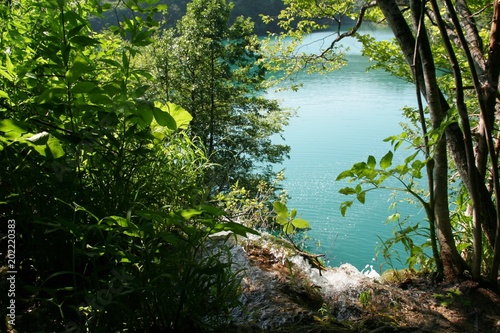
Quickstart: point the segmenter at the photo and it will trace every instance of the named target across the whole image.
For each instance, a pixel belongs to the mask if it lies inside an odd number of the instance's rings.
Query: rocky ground
[[[241,273],[242,285],[241,306],[233,311],[231,324],[218,331],[224,333],[258,333],[262,332],[311,333],[327,333],[331,332],[350,333],[410,332],[431,333],[481,333],[500,332],[500,294],[487,284],[470,281],[464,281],[449,285],[437,284],[428,276],[406,271],[386,272],[381,276],[373,271],[360,271],[351,265],[345,264],[336,268],[318,268],[315,258],[299,251],[287,242],[265,234],[247,239],[240,239],[231,243],[231,260],[234,270]],[[47,307],[38,306],[35,317],[47,324],[58,315],[46,312]],[[214,250],[221,244],[214,241]],[[226,239],[227,234],[221,238]]]
[[[476,282],[466,281],[450,285],[436,284],[429,276],[408,272],[386,273],[381,277],[376,274],[363,274],[354,267],[347,264],[340,267],[321,270],[312,267],[309,261],[284,242],[278,242],[263,238],[257,238],[241,242],[233,247],[233,260],[238,269],[244,269],[243,282],[242,307],[234,312],[234,330],[241,332],[299,332],[303,333],[322,332],[422,332],[500,332],[500,295],[487,286]]]

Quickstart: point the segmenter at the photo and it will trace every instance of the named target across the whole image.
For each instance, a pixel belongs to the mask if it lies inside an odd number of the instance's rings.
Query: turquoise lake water
[[[382,139],[403,132],[398,124],[404,120],[400,109],[406,106],[416,106],[415,87],[382,71],[365,71],[370,61],[360,55],[360,45],[351,39],[347,66],[340,70],[324,75],[316,74],[299,76],[303,87],[296,92],[289,90],[269,93],[269,97],[280,100],[283,106],[297,109],[297,117],[292,119],[284,134],[285,142],[292,147],[290,158],[281,167],[285,169],[286,180],[283,184],[291,198],[288,203],[288,208],[296,208],[300,216],[311,223],[309,248],[315,252],[326,254],[327,263],[332,267],[349,262],[361,270],[369,263],[378,271],[388,269],[382,256],[376,257],[376,248],[379,242],[378,236],[385,238],[391,235],[394,225],[385,223],[387,216],[395,212],[388,210],[391,192],[381,190],[372,192],[367,196],[365,204],[355,203],[347,212],[346,217],[342,217],[339,207],[348,198],[337,191],[347,184],[334,181],[337,176],[357,162],[365,161],[370,154],[379,160],[392,147]],[[420,208],[399,206],[399,212],[414,215],[411,219],[417,222],[423,219]],[[386,30],[370,31],[378,40],[391,38],[390,32]],[[315,33],[306,42],[325,37],[329,33]],[[405,157],[395,155],[395,159]]]

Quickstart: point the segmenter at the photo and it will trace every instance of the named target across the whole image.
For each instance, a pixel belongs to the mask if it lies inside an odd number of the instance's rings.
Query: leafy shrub
[[[249,227],[263,229],[272,230],[275,226],[273,221],[274,215],[274,209],[271,203],[277,199],[285,201],[287,195],[285,191],[281,190],[279,184],[284,178],[284,172],[279,172],[271,183],[261,180],[255,190],[246,189],[237,182],[230,187],[230,191],[226,193],[220,192],[214,197],[213,201],[224,210],[229,218],[237,221]]]
[[[237,299],[239,278],[230,268],[230,253],[224,241],[216,252],[207,252],[206,243],[210,234],[226,230],[241,234],[253,231],[238,224],[222,221],[222,211],[204,205],[207,190],[203,185],[206,171],[212,168],[201,145],[187,135],[186,130],[192,117],[185,109],[171,103],[144,99],[152,75],[140,66],[138,56],[143,48],[152,42],[151,36],[159,26],[152,16],[165,8],[146,2],[126,1],[129,10],[139,12],[102,34],[91,32],[88,22],[89,15],[97,15],[110,6],[96,1],[80,2],[46,0],[14,2],[10,6],[0,6],[0,28],[2,32],[0,62],[0,149],[5,167],[0,170],[0,185],[5,189],[0,200],[0,218],[17,220],[18,270],[18,330],[23,331],[89,331],[96,332],[165,330],[179,332],[194,329],[208,329],[222,322]]]

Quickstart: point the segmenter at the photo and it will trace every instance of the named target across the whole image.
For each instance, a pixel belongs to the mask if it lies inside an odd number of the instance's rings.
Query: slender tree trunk
[[[426,165],[427,178],[429,193],[429,200],[427,205],[424,205],[429,224],[429,234],[433,256],[436,266],[437,276],[441,278],[444,274],[443,264],[440,256],[436,231],[436,224],[434,212],[434,206],[435,196],[433,186],[434,182],[433,173],[433,163],[429,162]],[[424,140],[426,158],[430,158],[431,154],[429,144],[427,127],[418,80],[415,81],[417,98],[421,128]],[[416,52],[415,54],[413,66],[418,73],[419,69],[416,65],[418,57]]]
[[[462,275],[466,267],[465,263],[457,251],[451,226],[448,202],[448,161],[446,143],[446,136],[444,132],[441,138],[436,144],[434,152],[433,186],[434,192],[434,211],[438,233],[438,238],[441,249],[441,258],[443,262],[444,275],[447,280],[452,280]],[[446,114],[441,107],[440,97],[440,92],[435,74],[436,73],[433,56],[427,35],[423,18],[423,3],[419,0],[410,0],[410,6],[415,28],[415,30],[420,29],[418,48],[418,53],[421,60],[422,68],[422,73],[424,77],[426,96],[432,125],[434,130],[439,130]]]
[[[426,164],[427,178],[429,194],[429,198],[428,205],[424,205],[426,210],[426,214],[429,222],[429,234],[433,256],[436,266],[437,277],[441,279],[444,275],[443,261],[441,259],[436,232],[436,220],[434,212],[435,199],[435,195],[433,186],[434,182],[434,164],[432,159]],[[431,156],[427,126],[422,100],[421,89],[419,80],[415,79],[415,84],[422,135],[424,140],[426,159],[430,159]],[[420,63],[420,59],[417,52],[419,39],[418,37],[421,32],[423,27],[419,24],[417,31],[417,36],[414,53],[412,66],[415,78],[422,77]]]
[[[457,58],[448,35],[444,21],[441,16],[439,7],[436,0],[431,0],[431,4],[436,17],[436,21],[440,31],[450,63],[452,67],[455,80],[455,89],[457,109],[462,125],[467,161],[467,168],[471,183],[471,188],[469,192],[471,201],[473,220],[473,248],[472,275],[475,280],[480,278],[482,258],[482,236],[479,212],[479,195],[478,182],[479,180],[475,171],[475,160],[473,146],[473,142],[467,107],[465,103],[462,75]],[[452,12],[451,14],[453,22],[458,23],[458,20],[452,6],[451,8]],[[464,40],[463,34],[459,31],[460,41]],[[445,0],[446,5],[451,6],[451,1]],[[460,25],[455,28],[460,30]]]
[[[434,214],[438,231],[438,238],[441,248],[441,258],[443,263],[444,273],[447,280],[455,279],[462,274],[466,267],[456,248],[453,236],[449,214],[448,201],[448,171],[446,141],[445,133],[436,144],[434,153],[433,188],[435,198],[434,205]],[[445,116],[446,109],[442,109],[442,95],[438,87],[435,75],[435,69],[431,52],[425,29],[421,28],[421,39],[418,44],[418,55],[420,59],[416,66],[420,65],[422,76],[418,75],[418,71],[413,70],[416,82],[418,80],[422,93],[426,99],[430,111],[432,125],[435,130],[439,128]],[[413,57],[415,42],[412,32],[394,0],[378,0],[378,4],[391,28],[410,66],[413,64]],[[417,31],[419,25],[424,23],[420,20],[422,12],[422,3],[418,0],[410,1],[412,13]]]
[[[493,127],[498,94],[498,82],[500,71],[500,32],[498,27],[499,21],[499,7],[498,0],[494,1],[494,12],[492,22],[490,37],[490,42],[488,52],[488,60],[483,68],[481,61],[483,59],[478,57],[474,47],[477,43],[473,42],[479,37],[473,24],[470,24],[471,20],[466,3],[459,2],[457,6],[463,15],[463,21],[467,34],[472,42],[470,48],[468,41],[465,37],[461,29],[461,23],[458,19],[453,5],[450,0],[445,0],[451,19],[456,27],[456,31],[461,45],[467,57],[473,80],[475,89],[481,112],[478,151],[477,159],[480,172],[484,183],[485,170],[480,169],[486,167],[486,155],[484,151],[484,140],[486,143],[487,150],[491,163],[491,181],[496,204],[495,209],[497,213],[495,225],[490,220],[488,228],[495,230],[494,253],[494,257],[492,265],[492,280],[495,280],[498,273],[498,267],[500,259],[500,249],[497,248],[500,234],[500,217],[497,212],[500,212],[500,188],[498,168],[498,154],[493,139]],[[475,226],[474,234],[479,233],[477,226]]]
[[[211,71],[210,84],[210,106],[209,115],[209,143],[207,147],[208,155],[209,156],[214,153],[215,135],[216,111],[215,98],[216,100],[215,81],[216,80],[215,73],[215,65],[216,59],[213,45],[210,46],[211,50],[210,57],[211,66],[210,71]]]
[[[395,1],[387,0],[378,0],[377,4],[381,9],[399,44],[409,66],[415,71],[413,64],[413,57],[415,42],[412,32],[409,27]],[[456,166],[463,182],[470,194],[472,187],[472,183],[469,174],[468,165],[462,131],[457,123],[453,122],[446,127],[446,139]],[[497,216],[495,207],[491,199],[491,194],[488,190],[484,182],[479,182],[480,205],[479,210],[484,231],[491,245],[494,246]],[[441,92],[440,101],[443,112],[447,112],[450,108],[445,98]],[[423,76],[414,73],[415,80],[422,87],[424,87]],[[425,91],[420,89],[425,98]],[[478,173],[477,167],[472,171]],[[415,66],[420,66],[418,61]]]
[[[469,52],[473,60],[474,61],[469,61],[469,65],[473,67],[479,78],[485,78],[486,60],[484,56],[484,48],[482,40],[477,29],[477,25],[466,1],[464,0],[455,0],[455,6],[449,1],[445,2],[449,12],[457,12],[461,19],[459,26],[463,28],[466,37],[467,43],[463,43],[463,41],[458,41],[457,43],[465,52]],[[476,136],[477,143],[475,148],[476,164],[481,178],[479,180],[484,182],[486,175],[486,171],[488,155],[488,151],[485,134],[485,124],[482,119],[480,119]],[[455,35],[455,32],[451,32]]]
[[[493,115],[498,105],[497,99],[500,99],[498,91],[499,87],[500,63],[500,0],[494,0],[494,8],[488,53],[487,74],[488,72],[488,84],[485,89],[486,91],[486,105],[487,109]],[[492,171],[497,211],[498,214],[500,208],[500,189],[498,167],[498,163],[496,151],[493,146],[492,137],[488,138],[492,141],[488,143],[492,160]],[[491,281],[496,282],[500,265],[500,217],[497,213],[497,220],[494,247],[494,256],[490,276]],[[493,129],[493,123],[485,125],[490,129]]]

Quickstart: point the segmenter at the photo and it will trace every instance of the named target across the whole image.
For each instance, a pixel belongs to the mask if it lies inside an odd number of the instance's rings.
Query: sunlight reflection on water
[[[369,194],[365,204],[356,203],[348,210],[346,218],[341,216],[339,206],[347,198],[337,192],[345,183],[335,182],[336,176],[357,162],[366,161],[369,154],[379,159],[392,147],[382,139],[401,132],[399,124],[403,119],[400,111],[403,106],[416,106],[414,86],[380,71],[365,72],[369,61],[360,56],[353,43],[347,67],[324,75],[314,74],[301,76],[302,88],[297,92],[290,91],[270,92],[269,97],[281,100],[284,107],[298,108],[298,117],[292,119],[284,134],[287,144],[292,147],[291,158],[284,163],[286,180],[284,185],[291,197],[288,207],[296,208],[301,216],[311,222],[313,228],[307,234],[314,239],[308,242],[310,249],[326,254],[330,265],[335,266],[348,262],[361,270],[370,263],[377,267],[383,260],[374,261],[375,248],[379,241],[378,236],[385,238],[391,235],[393,226],[384,223],[388,215],[393,214],[388,209],[389,191],[377,191]],[[407,207],[400,210],[404,213],[415,214],[419,212],[419,208]],[[390,34],[383,30],[381,38],[387,38]],[[423,220],[420,213],[413,222]],[[395,159],[405,158],[396,154]]]

